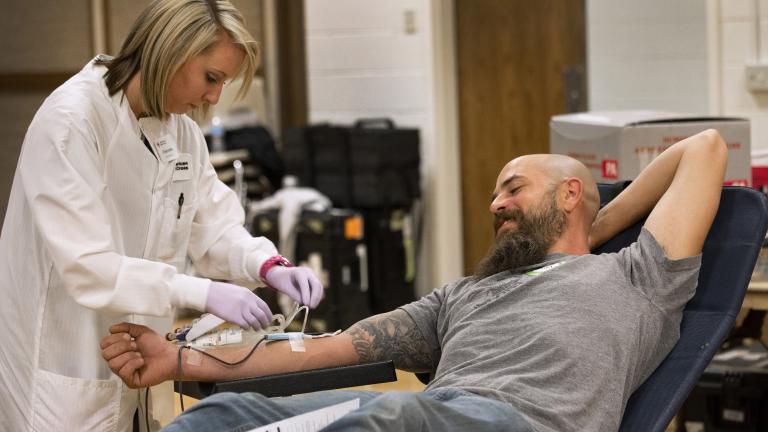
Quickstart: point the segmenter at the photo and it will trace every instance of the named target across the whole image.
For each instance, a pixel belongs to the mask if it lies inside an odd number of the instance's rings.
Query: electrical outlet
[[[764,91],[768,91],[768,64],[746,65],[746,82],[748,90],[755,92]]]
[[[404,10],[404,30],[405,34],[412,35],[416,33],[417,29],[415,11],[413,10]]]

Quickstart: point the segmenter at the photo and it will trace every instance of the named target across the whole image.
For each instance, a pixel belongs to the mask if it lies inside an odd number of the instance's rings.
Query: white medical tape
[[[186,358],[186,363],[191,365],[198,366],[201,364],[202,360],[202,354],[199,352],[193,349],[188,349],[187,355]]]
[[[306,350],[303,340],[303,335],[300,333],[289,333],[289,341],[291,348],[292,352],[305,352]]]

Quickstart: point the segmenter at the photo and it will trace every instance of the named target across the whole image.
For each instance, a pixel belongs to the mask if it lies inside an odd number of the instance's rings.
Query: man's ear
[[[563,210],[567,213],[570,213],[575,210],[582,199],[583,189],[583,184],[581,180],[577,178],[567,178],[561,185],[561,193]]]

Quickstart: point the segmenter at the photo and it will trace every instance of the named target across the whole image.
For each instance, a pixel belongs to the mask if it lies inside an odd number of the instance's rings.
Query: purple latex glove
[[[323,287],[319,280],[311,269],[304,267],[292,267],[274,266],[266,273],[266,282],[272,288],[287,295],[301,304],[314,308],[318,305],[323,296]]]
[[[265,302],[248,289],[237,285],[213,281],[210,286],[206,302],[206,311],[215,315],[229,322],[234,323],[245,329],[251,328],[258,329],[268,326],[272,321],[272,313]]]

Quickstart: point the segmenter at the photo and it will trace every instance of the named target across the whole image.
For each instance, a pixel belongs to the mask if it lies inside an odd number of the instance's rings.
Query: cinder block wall
[[[717,115],[746,117],[751,119],[751,145],[753,150],[768,149],[768,92],[754,93],[746,89],[745,66],[751,63],[768,63],[768,0],[684,0],[672,2],[661,0],[587,0],[589,101],[591,110],[638,109],[672,110]]]

